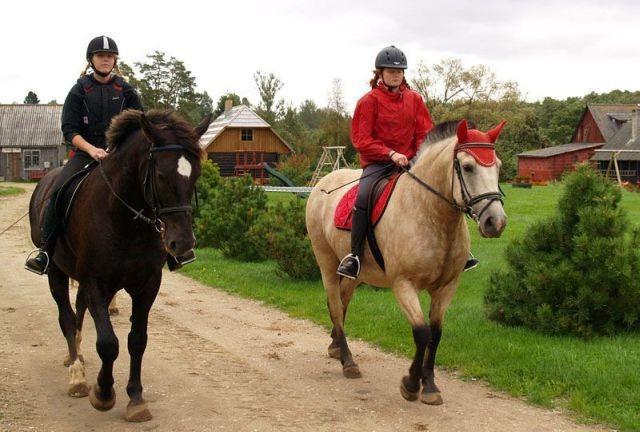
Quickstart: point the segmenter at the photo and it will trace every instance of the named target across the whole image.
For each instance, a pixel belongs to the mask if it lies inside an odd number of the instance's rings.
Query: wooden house
[[[208,158],[218,165],[222,176],[241,176],[247,173],[251,174],[257,183],[263,184],[268,182],[268,176],[263,167],[265,162],[273,167],[283,155],[293,153],[292,147],[274,131],[272,127],[247,106],[243,105],[232,107],[229,99],[223,113],[211,123],[208,129],[202,136],[200,140],[201,147],[206,151]]]
[[[61,129],[61,123],[62,105],[14,104],[0,106],[0,179],[7,181],[40,179],[49,170],[62,165],[66,155],[66,149]]]

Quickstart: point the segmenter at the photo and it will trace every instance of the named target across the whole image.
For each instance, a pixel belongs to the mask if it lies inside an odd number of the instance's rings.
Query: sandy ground
[[[117,402],[113,410],[105,413],[94,411],[87,398],[74,399],[67,396],[68,373],[63,365],[67,347],[57,323],[57,308],[48,291],[46,279],[23,270],[24,256],[33,247],[28,236],[28,223],[26,219],[0,237],[0,410],[0,431],[261,431],[281,430],[324,431],[558,431],[603,430],[574,423],[561,413],[540,409],[491,390],[483,384],[461,381],[443,371],[437,371],[437,381],[443,393],[445,405],[435,407],[403,400],[398,389],[400,378],[408,370],[409,360],[386,354],[365,343],[354,341],[350,344],[363,374],[362,380],[348,380],[342,376],[339,362],[328,357],[326,351],[330,339],[325,330],[304,320],[297,320],[257,302],[231,296],[179,275],[167,273],[150,317],[149,341],[143,364],[143,386],[154,419],[144,424],[131,424],[124,421],[124,411],[128,400],[125,390],[129,365],[126,341],[129,325],[130,303],[127,295],[119,295],[120,314],[112,319],[120,342],[120,355],[115,365]],[[17,196],[0,198],[0,231],[25,212],[33,185],[19,184],[29,192]],[[91,318],[87,313],[83,344],[88,382],[94,384],[99,367],[99,359],[95,351],[95,332]]]

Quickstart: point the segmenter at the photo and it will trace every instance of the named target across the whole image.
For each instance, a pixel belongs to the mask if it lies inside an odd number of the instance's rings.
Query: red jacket
[[[354,114],[351,131],[351,139],[355,149],[359,152],[361,164],[363,168],[374,162],[390,162],[389,154],[391,150],[404,154],[410,159],[414,157],[427,134],[433,127],[433,122],[420,94],[402,85],[398,93],[391,93],[383,83],[379,83],[377,87],[366,94],[358,101]]]

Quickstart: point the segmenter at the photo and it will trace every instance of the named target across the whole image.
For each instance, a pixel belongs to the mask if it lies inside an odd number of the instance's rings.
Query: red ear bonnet
[[[502,121],[499,125],[485,133],[475,129],[468,129],[467,120],[462,120],[458,125],[457,132],[458,142],[455,148],[455,154],[461,151],[465,152],[472,156],[481,166],[493,166],[496,162],[495,146],[494,144],[507,121]]]

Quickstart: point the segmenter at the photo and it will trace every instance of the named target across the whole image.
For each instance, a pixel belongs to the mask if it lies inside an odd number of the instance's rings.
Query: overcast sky
[[[467,67],[480,62],[490,67],[500,80],[516,80],[529,101],[549,96],[561,98],[617,89],[640,90],[640,2],[635,0],[505,1],[434,1],[430,0],[362,1],[276,1],[230,0],[225,2],[161,1],[148,2],[119,0],[71,2],[62,0],[42,2],[21,0],[4,2],[0,19],[0,36],[3,59],[0,71],[0,103],[22,102],[29,89],[35,91],[43,104],[52,99],[62,102],[84,65],[84,55],[88,41],[95,36],[105,34],[116,39],[123,60],[130,64],[144,59],[145,54],[160,50],[183,61],[196,77],[199,91],[206,90],[215,101],[225,92],[235,92],[255,103],[259,99],[252,76],[256,69],[275,73],[285,84],[281,96],[296,106],[305,99],[312,99],[321,106],[326,104],[328,91],[334,78],[342,79],[345,100],[350,111],[367,88],[375,55],[384,46],[394,44],[404,51],[409,61],[408,79],[412,76],[419,60],[432,64],[448,56],[459,57]]]

